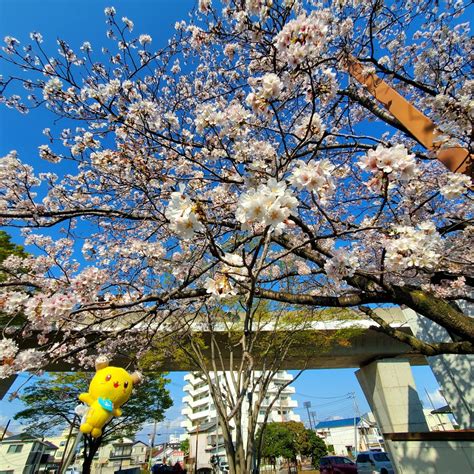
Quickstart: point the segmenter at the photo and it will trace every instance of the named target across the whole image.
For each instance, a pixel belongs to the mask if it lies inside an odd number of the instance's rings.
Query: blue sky
[[[35,30],[43,34],[45,48],[56,49],[55,41],[58,37],[66,40],[75,50],[85,41],[90,41],[94,50],[100,53],[100,47],[107,43],[104,7],[114,5],[117,10],[117,17],[127,16],[135,23],[134,34],[147,33],[153,37],[153,46],[157,48],[164,44],[172,33],[175,21],[185,19],[195,3],[191,0],[118,0],[112,1],[89,0],[0,0],[0,39],[8,35],[16,37],[24,44],[29,42],[29,33]],[[354,391],[361,414],[367,412],[369,408],[354,374],[355,369],[307,371],[294,383],[300,407],[297,411],[306,422],[307,416],[303,406],[303,401],[311,401],[312,409],[319,420],[337,417],[350,417],[354,415],[353,402],[343,396]],[[21,159],[35,165],[39,164],[38,146],[46,142],[42,129],[51,125],[49,112],[38,110],[25,116],[3,107],[0,110],[0,157],[14,149],[18,151]],[[164,440],[169,434],[178,433],[184,373],[172,373],[169,387],[175,404],[167,413],[167,420],[159,426],[159,441]],[[414,373],[419,393],[425,404],[429,406],[424,389],[433,394],[439,389],[429,367],[414,367]],[[4,424],[21,406],[20,402],[3,400],[0,404],[0,426]],[[0,64],[0,73],[7,77],[10,70],[4,64]],[[27,376],[22,373],[13,389],[26,381]],[[17,232],[12,232],[15,240],[22,243]],[[436,404],[443,404],[438,395],[434,394]],[[152,430],[148,426],[141,438],[146,441],[146,433]],[[20,427],[13,425],[15,430]]]

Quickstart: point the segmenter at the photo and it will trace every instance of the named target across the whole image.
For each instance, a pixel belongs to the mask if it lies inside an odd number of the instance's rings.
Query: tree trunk
[[[101,437],[96,439],[93,438],[89,435],[84,435],[84,459],[82,469],[82,474],[91,474],[91,468],[93,459],[100,446],[102,438]]]
[[[83,462],[82,469],[82,473],[85,474],[90,474],[91,472],[91,467],[93,456],[92,458],[88,456],[89,457],[85,457]]]

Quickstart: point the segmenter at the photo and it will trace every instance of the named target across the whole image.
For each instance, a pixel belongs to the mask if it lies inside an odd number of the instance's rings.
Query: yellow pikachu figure
[[[122,412],[120,408],[129,399],[134,385],[138,384],[142,379],[141,374],[137,372],[130,374],[122,368],[109,366],[109,362],[106,357],[100,356],[95,362],[96,372],[90,384],[88,393],[83,393],[79,395],[79,399],[90,407],[86,413],[84,422],[80,425],[80,431],[86,434],[90,433],[93,438],[97,438],[101,436],[104,425],[114,416],[121,416]]]

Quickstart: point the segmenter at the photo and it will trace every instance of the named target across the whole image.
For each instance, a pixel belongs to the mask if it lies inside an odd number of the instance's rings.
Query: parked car
[[[357,469],[356,465],[353,461],[346,457],[340,456],[325,456],[320,459],[320,474],[357,474]]]
[[[356,459],[357,471],[360,474],[371,474],[375,473],[386,474],[394,474],[394,470],[391,462],[386,452],[372,451],[368,451],[359,453]]]
[[[65,472],[67,474],[79,474],[82,472],[79,469],[79,468],[72,466],[74,467],[68,467]]]
[[[170,473],[173,472],[173,467],[171,466],[166,465],[162,463],[158,463],[152,466],[152,474]]]

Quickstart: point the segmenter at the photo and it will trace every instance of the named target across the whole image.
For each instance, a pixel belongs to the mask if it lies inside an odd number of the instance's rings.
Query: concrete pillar
[[[472,385],[474,378],[474,355],[464,355],[447,354],[426,358],[442,390],[444,397],[448,403],[461,429],[474,429],[474,392]],[[411,309],[403,309],[404,315],[414,335],[424,342],[452,342],[451,338],[445,329],[428,319],[420,316]],[[458,303],[465,314],[474,317],[474,305],[462,302]]]
[[[423,408],[417,392],[410,365],[406,359],[381,359],[373,362],[359,369],[356,375],[380,429],[384,433],[415,432],[427,432],[429,429],[423,412]]]
[[[403,359],[380,359],[360,368],[356,373],[357,378],[368,402],[382,435],[389,433],[428,432],[429,430],[423,411],[422,405],[418,395],[409,362]],[[389,441],[384,444],[390,454],[395,472],[400,473],[408,472],[402,468],[403,458]]]

